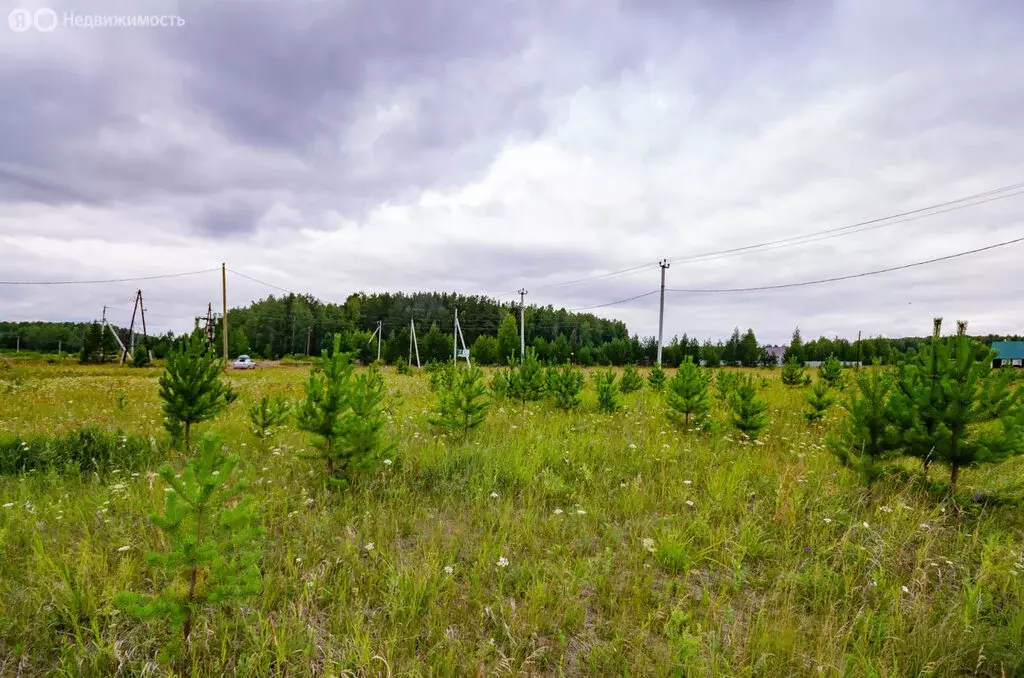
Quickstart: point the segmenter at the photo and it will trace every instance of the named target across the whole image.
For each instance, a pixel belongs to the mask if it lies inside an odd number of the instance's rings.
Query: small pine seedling
[[[796,387],[808,385],[811,382],[805,373],[805,368],[795,357],[791,357],[784,363],[781,373],[781,379],[784,384],[791,387]]]
[[[711,404],[709,391],[710,377],[706,371],[694,363],[692,357],[687,356],[674,377],[668,381],[665,399],[667,407],[667,417],[675,424],[688,430],[692,428],[701,429],[706,428]],[[722,375],[728,372],[719,372],[719,381]]]
[[[823,419],[827,411],[836,401],[836,397],[831,391],[828,384],[823,380],[819,380],[809,392],[805,393],[805,399],[810,408],[810,411],[803,413],[808,423],[816,423]]]
[[[429,372],[429,387],[432,392],[443,392],[450,389],[456,378],[455,367],[452,363],[446,363],[442,365],[439,364]]]
[[[325,460],[329,482],[345,486],[361,471],[369,467],[384,450],[380,435],[385,419],[383,413],[383,382],[379,371],[372,368],[356,377],[349,355],[339,351],[339,341],[336,336],[333,355],[324,350],[322,354],[322,375],[313,367],[306,385],[306,399],[299,408],[297,422],[299,428],[319,437],[316,447],[319,453],[313,457]]]
[[[831,388],[841,389],[843,380],[842,369],[842,364],[838,358],[834,355],[830,354],[827,359],[823,362],[819,368],[818,377],[822,380]]]
[[[751,439],[756,439],[760,432],[768,423],[767,404],[763,399],[759,398],[757,388],[752,377],[746,376],[740,379],[735,390],[730,394],[728,403],[732,413],[731,424]]]
[[[623,394],[631,393],[640,390],[643,385],[643,379],[638,369],[633,364],[627,364],[624,369],[620,381],[620,389]]]
[[[232,483],[231,476],[238,458],[226,454],[220,438],[212,433],[202,437],[198,455],[189,460],[179,479],[167,464],[158,473],[170,487],[162,516],[153,515],[149,518],[164,534],[170,546],[168,553],[149,553],[146,560],[162,569],[170,583],[163,591],[153,595],[126,592],[116,596],[116,603],[129,614],[146,621],[157,619],[164,620],[176,633],[164,651],[165,660],[176,656],[183,642],[187,645],[196,620],[210,608],[229,606],[236,601],[259,594],[261,586],[258,564],[260,556],[259,540],[264,531],[254,522],[254,509],[243,482]]]
[[[659,365],[655,365],[648,374],[648,384],[651,390],[656,392],[660,392],[664,389],[666,380],[666,371]]]
[[[568,411],[578,408],[582,401],[581,395],[585,382],[585,377],[582,370],[574,367],[567,362],[560,370],[553,370],[549,377],[549,391],[553,395],[556,407],[563,410]]]
[[[490,404],[487,397],[487,389],[485,385],[482,371],[477,366],[457,371],[449,390],[438,392],[437,412],[431,419],[431,423],[446,430],[460,433],[463,438],[473,429],[481,425],[485,420]]]
[[[507,390],[509,396],[520,400],[524,403],[541,400],[546,395],[546,375],[537,357],[536,350],[531,347],[526,349],[522,363],[518,366],[514,366],[514,361],[510,356],[508,380],[509,386]]]
[[[727,370],[719,370],[715,379],[716,394],[720,402],[727,403],[730,395],[739,385],[739,375],[735,372]]]
[[[259,441],[261,451],[265,451],[266,441],[273,437],[276,429],[284,426],[288,421],[291,410],[291,406],[285,398],[279,395],[272,398],[264,395],[259,402],[253,405],[247,412],[251,430],[253,434]]]
[[[854,392],[843,405],[848,414],[839,433],[829,438],[829,448],[842,465],[858,472],[866,484],[870,484],[880,475],[882,462],[896,457],[900,447],[899,433],[890,410],[890,402],[894,389],[892,374],[884,371],[876,364],[873,368],[857,373]]]
[[[619,391],[619,387],[616,381],[616,374],[613,370],[609,369],[595,373],[595,379],[598,398],[598,407],[601,412],[610,413],[617,412],[621,407],[618,401]]]
[[[169,352],[166,359],[165,371],[158,380],[160,396],[163,402],[164,426],[174,439],[182,438],[186,453],[190,447],[191,428],[194,424],[213,418],[226,406],[237,398],[237,394],[220,376],[223,363],[207,345],[202,333],[194,333]]]

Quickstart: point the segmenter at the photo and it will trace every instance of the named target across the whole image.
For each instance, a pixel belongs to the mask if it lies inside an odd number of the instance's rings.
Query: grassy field
[[[683,433],[667,423],[659,397],[649,391],[624,397],[624,412],[598,415],[590,383],[582,411],[566,415],[546,403],[496,402],[484,427],[463,443],[437,436],[426,421],[434,400],[424,376],[387,375],[391,461],[351,491],[326,490],[321,466],[298,456],[310,441],[291,427],[262,453],[246,424],[245,409],[263,393],[300,397],[307,369],[280,367],[228,375],[242,395],[211,424],[242,459],[238,472],[249,481],[265,531],[262,595],[230,613],[219,613],[198,624],[192,668],[196,675],[264,676],[425,675],[999,676],[1024,674],[1024,517],[1018,502],[992,499],[1012,494],[1024,471],[1022,460],[964,473],[956,503],[936,489],[946,477],[936,468],[929,483],[910,465],[906,480],[888,479],[868,491],[825,450],[825,437],[841,415],[837,409],[816,429],[803,422],[802,391],[784,388],[776,373],[762,371],[773,422],[758,444],[743,443],[725,429],[708,434]],[[159,583],[144,554],[163,548],[161,535],[146,517],[162,508],[163,482],[148,468],[87,473],[38,472],[0,477],[0,676],[167,675],[156,659],[167,632],[119,614],[112,600],[119,591],[151,591]],[[163,440],[155,370],[18,363],[0,364],[0,435],[46,435],[90,425]],[[180,468],[181,453],[167,452],[164,458]]]

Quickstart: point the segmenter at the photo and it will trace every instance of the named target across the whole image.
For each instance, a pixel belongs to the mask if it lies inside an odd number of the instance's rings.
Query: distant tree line
[[[334,335],[340,335],[341,348],[366,365],[377,358],[377,341],[373,334],[379,320],[383,330],[380,345],[381,360],[390,364],[409,359],[410,320],[414,319],[421,362],[450,360],[453,354],[453,322],[456,307],[464,337],[474,362],[483,365],[504,365],[510,356],[520,356],[519,306],[486,297],[441,293],[359,294],[350,295],[343,304],[325,303],[309,295],[268,296],[247,307],[228,309],[229,355],[248,354],[261,359],[278,359],[290,355],[318,355],[322,349],[331,349]],[[657,338],[630,336],[624,323],[547,306],[526,308],[526,343],[543,363],[560,364],[570,361],[584,366],[637,364],[652,365],[657,359]],[[801,363],[826,360],[831,355],[845,362],[894,364],[902,357],[929,342],[930,338],[865,338],[860,341],[825,337],[804,342],[797,327],[784,355]],[[689,357],[697,364],[750,366],[776,364],[779,360],[760,344],[752,328],[742,332],[737,326],[726,341],[699,340],[686,334],[669,339],[663,348],[663,364],[676,368]],[[112,358],[104,344],[97,353],[94,347],[99,328],[86,323],[0,323],[0,350],[13,350],[20,335],[22,349],[56,353],[59,341],[64,352],[82,353],[84,338],[92,332],[91,355]],[[183,335],[168,333],[147,337],[145,342],[156,358],[163,358]],[[983,344],[1020,337],[974,336]],[[214,343],[221,347],[221,324],[217,323]],[[127,339],[126,329],[115,328],[123,342]],[[101,341],[112,342],[108,332]]]

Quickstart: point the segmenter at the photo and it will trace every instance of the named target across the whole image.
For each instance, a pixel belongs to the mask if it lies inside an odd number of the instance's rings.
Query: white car
[[[257,367],[257,363],[251,359],[248,355],[240,355],[232,364],[233,368],[238,369],[254,369]]]

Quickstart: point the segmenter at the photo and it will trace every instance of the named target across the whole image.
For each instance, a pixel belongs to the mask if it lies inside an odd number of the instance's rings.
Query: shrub
[[[410,365],[406,362],[399,360],[396,364],[396,370],[397,374],[404,375],[412,375],[413,371]]]
[[[616,412],[620,409],[620,405],[618,401],[619,392],[615,371],[611,369],[597,372],[594,377],[596,385],[598,400],[598,407],[601,412],[612,413]]]
[[[18,436],[0,436],[0,475],[55,469],[63,471],[105,473],[111,469],[132,470],[144,468],[163,457],[163,451],[154,440],[139,436],[105,431],[95,427],[88,427],[74,431],[56,435],[25,438]]]
[[[627,364],[624,369],[620,381],[620,389],[622,393],[627,394],[640,390],[643,385],[643,379],[638,369],[633,364]]]
[[[169,584],[155,595],[123,593],[116,597],[117,604],[130,614],[146,621],[160,619],[180,634],[165,649],[164,658],[170,658],[188,641],[196,617],[202,615],[207,608],[226,607],[235,601],[258,594],[261,589],[258,542],[264,531],[255,525],[254,510],[243,482],[233,482],[231,477],[238,458],[226,455],[219,437],[208,433],[201,441],[198,455],[189,460],[179,479],[170,466],[163,466],[158,473],[172,490],[166,495],[163,516],[152,515],[149,519],[165,534],[170,549],[164,554],[150,553],[146,560],[162,569]]]
[[[739,380],[737,388],[729,396],[729,406],[732,412],[731,424],[751,439],[755,439],[763,428],[768,425],[767,405],[765,401],[758,397],[757,388],[752,377],[746,376]]]
[[[668,408],[667,415],[670,421],[687,429],[694,428],[706,428],[708,421],[708,414],[710,410],[710,396],[709,392],[710,376],[707,371],[694,363],[692,357],[687,356],[673,378],[668,381],[665,399]],[[719,372],[719,381],[726,372]]]
[[[148,350],[145,346],[138,346],[133,353],[131,365],[134,367],[141,368],[149,367],[151,363]]]
[[[437,413],[431,418],[431,423],[450,432],[459,432],[464,438],[472,429],[484,423],[490,404],[487,399],[487,390],[485,386],[482,371],[476,367],[457,370],[448,390],[443,390],[438,393]]]
[[[583,371],[567,363],[559,370],[553,370],[549,376],[548,385],[549,392],[553,395],[556,407],[568,411],[578,408],[582,401],[581,393],[585,383],[585,377]]]

